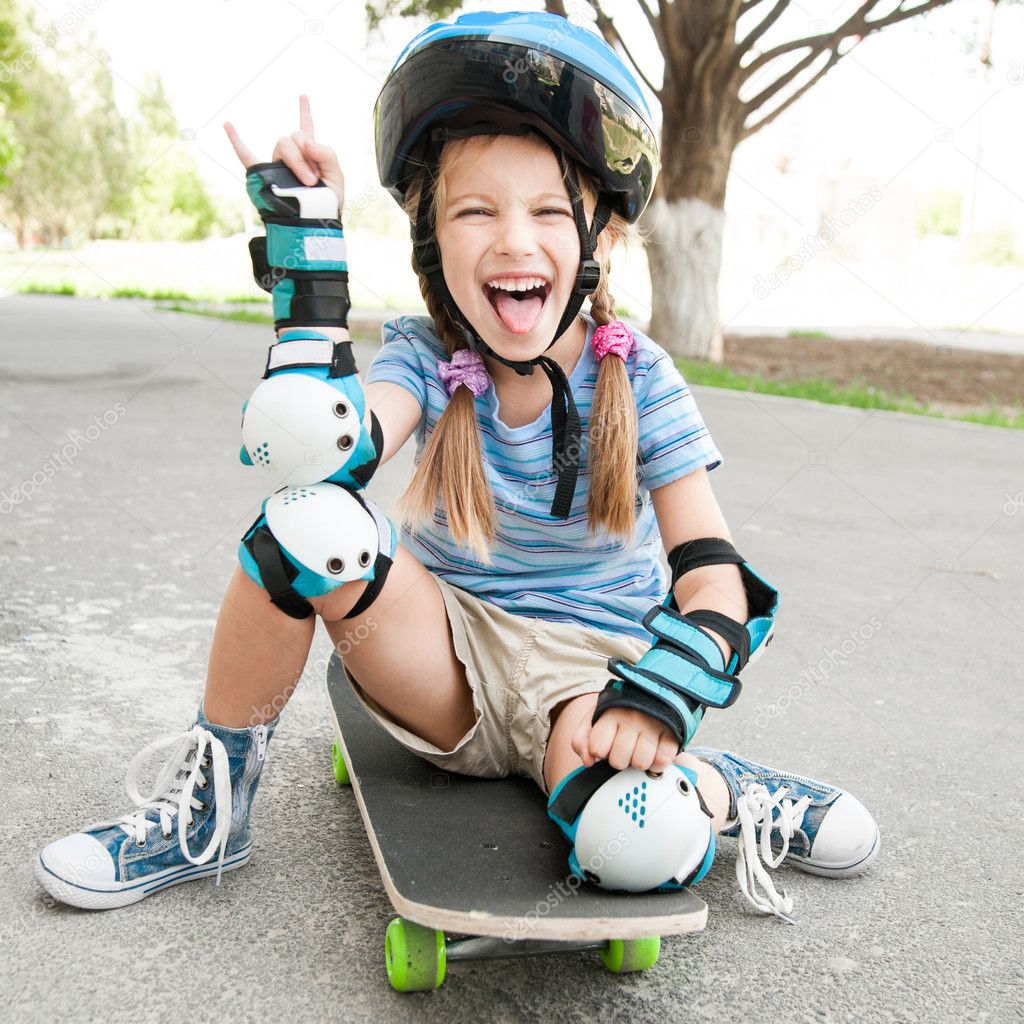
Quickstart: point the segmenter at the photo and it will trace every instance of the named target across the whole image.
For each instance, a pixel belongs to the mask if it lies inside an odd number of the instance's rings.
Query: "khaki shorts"
[[[555,705],[573,697],[602,690],[609,676],[606,661],[615,655],[635,661],[651,646],[632,637],[587,629],[581,626],[515,615],[435,576],[445,602],[456,654],[465,667],[474,705],[476,723],[448,753],[394,722],[349,674],[354,691],[372,719],[403,746],[442,769],[480,777],[530,776],[547,795],[542,767],[550,729],[550,713]]]

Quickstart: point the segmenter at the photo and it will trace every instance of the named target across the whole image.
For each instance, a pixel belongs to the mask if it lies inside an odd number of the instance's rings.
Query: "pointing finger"
[[[299,98],[299,113],[300,131],[304,133],[310,139],[314,139],[314,132],[313,121],[308,96],[302,94]]]
[[[223,126],[235,152],[242,165],[247,169],[254,164],[259,163],[258,159],[241,140],[236,130],[231,122],[224,122]]]

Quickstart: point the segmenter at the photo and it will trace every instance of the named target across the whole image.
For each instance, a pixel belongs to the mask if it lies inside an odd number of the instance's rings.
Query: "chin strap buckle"
[[[413,248],[417,268],[428,278],[441,270],[441,262],[438,248],[434,239],[423,241],[414,241]]]
[[[594,259],[586,259],[581,261],[577,274],[574,289],[575,293],[581,296],[591,295],[597,288],[600,282],[601,268],[599,262]]]

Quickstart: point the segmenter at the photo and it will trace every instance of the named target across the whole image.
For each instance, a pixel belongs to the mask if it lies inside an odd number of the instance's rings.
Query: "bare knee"
[[[314,611],[326,623],[336,623],[346,618],[355,606],[369,585],[369,581],[355,580],[344,584],[324,596],[309,598],[308,600]]]

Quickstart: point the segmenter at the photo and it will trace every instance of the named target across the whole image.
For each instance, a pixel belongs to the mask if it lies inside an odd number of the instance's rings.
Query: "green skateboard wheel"
[[[606,968],[612,973],[625,973],[650,969],[657,961],[660,950],[660,936],[628,940],[609,940],[607,946],[601,950],[601,958]]]
[[[438,988],[444,980],[446,965],[445,941],[443,931],[428,928],[398,917],[391,920],[386,930],[385,945],[385,963],[389,981],[393,989],[400,992],[427,991]]]
[[[347,767],[339,744],[336,740],[332,746],[332,760],[335,779],[340,785],[350,785],[350,780]]]

